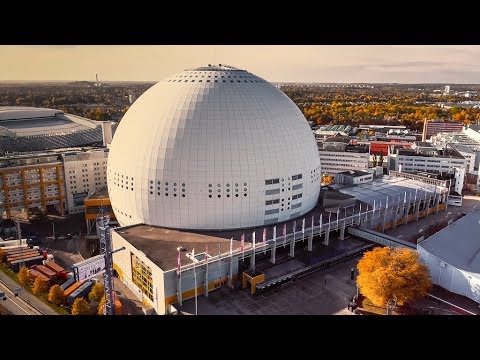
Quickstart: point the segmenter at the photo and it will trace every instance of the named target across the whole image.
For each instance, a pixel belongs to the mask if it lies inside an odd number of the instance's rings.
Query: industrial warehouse
[[[113,254],[113,265],[120,279],[157,314],[170,313],[181,307],[184,300],[202,294],[206,294],[225,285],[235,287],[239,282],[253,293],[270,281],[255,265],[260,259],[275,265],[277,252],[288,252],[289,257],[294,258],[299,242],[310,252],[314,242],[329,246],[331,233],[343,240],[349,232],[360,238],[392,241],[381,232],[446,209],[450,188],[450,181],[393,171],[386,177],[382,172],[344,171],[336,176],[337,183],[320,191],[321,167],[316,141],[302,113],[279,89],[253,74],[225,65],[210,65],[181,73],[162,80],[142,95],[125,114],[111,145],[108,169],[108,193],[120,226],[112,231],[113,249],[126,248]]]

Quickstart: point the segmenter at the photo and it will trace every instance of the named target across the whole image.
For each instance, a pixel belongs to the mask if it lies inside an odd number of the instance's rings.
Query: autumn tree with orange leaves
[[[376,306],[385,306],[388,300],[395,295],[398,305],[403,305],[417,298],[425,296],[431,287],[431,281],[427,267],[420,261],[419,254],[415,251],[409,249],[405,249],[385,247],[377,247],[366,253],[358,263],[357,267],[359,271],[357,282],[360,291],[365,296]]]

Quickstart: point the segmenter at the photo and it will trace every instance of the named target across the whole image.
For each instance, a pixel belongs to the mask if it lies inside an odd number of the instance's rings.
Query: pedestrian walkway
[[[36,297],[32,294],[25,290],[24,290],[19,293],[19,297],[20,297],[32,306],[43,313],[45,315],[60,315],[45,303]],[[22,287],[17,283],[8,276],[2,272],[0,272],[0,280],[8,287],[12,290]]]
[[[141,301],[134,295],[132,291],[117,278],[114,278],[114,285],[115,293],[117,294],[118,298],[122,304],[123,310],[123,315],[145,315],[142,309],[143,305]]]

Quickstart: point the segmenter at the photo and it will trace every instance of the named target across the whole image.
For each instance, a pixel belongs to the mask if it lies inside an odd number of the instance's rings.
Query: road
[[[7,300],[4,301],[0,299],[1,305],[7,309],[11,314],[16,315],[43,315],[39,311],[30,306],[26,301],[19,297],[15,297],[13,292],[6,286],[5,286],[3,282],[0,282],[0,291],[3,291],[7,295]],[[30,296],[30,293],[25,296]]]
[[[424,218],[405,224],[400,225],[396,228],[387,230],[385,233],[403,240],[413,241],[425,235],[425,233],[429,226],[433,224],[446,224],[451,219],[456,219],[460,213],[468,213],[472,211],[474,206],[480,206],[480,197],[471,195],[465,195],[463,199],[463,204],[459,207],[450,205],[446,211],[439,211],[438,214],[432,214]]]

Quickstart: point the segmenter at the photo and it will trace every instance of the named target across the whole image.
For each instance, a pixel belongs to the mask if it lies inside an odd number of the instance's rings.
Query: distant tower
[[[427,129],[427,119],[425,116],[424,120],[422,136],[422,142],[425,142],[426,141]]]
[[[132,104],[133,104],[133,103],[135,100],[135,95],[131,94],[130,93],[128,97],[129,99],[129,103]]]
[[[98,88],[99,84],[98,79],[98,74],[96,74],[96,85]]]
[[[445,94],[449,94],[450,90],[450,86],[448,85],[446,85],[444,91]]]

